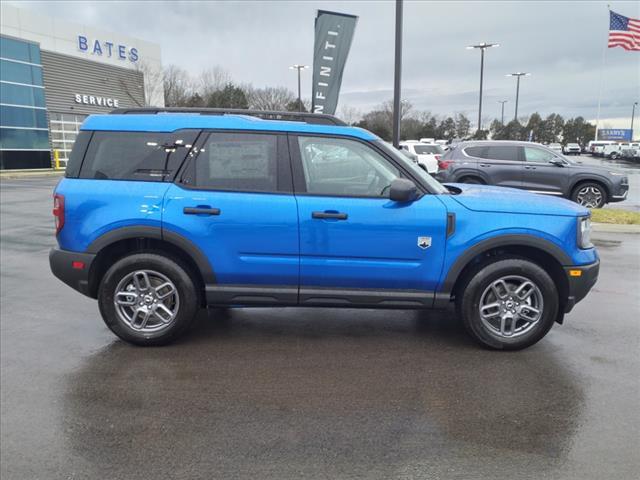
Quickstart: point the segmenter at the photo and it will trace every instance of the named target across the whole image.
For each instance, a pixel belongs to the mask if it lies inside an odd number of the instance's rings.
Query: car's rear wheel
[[[123,258],[114,264],[107,272],[101,282],[98,296],[100,311],[107,326],[119,337],[127,342],[139,345],[163,345],[175,340],[193,321],[199,305],[198,294],[195,283],[185,268],[174,260],[160,255],[148,253],[140,253]]]
[[[528,347],[543,338],[552,326],[558,313],[559,301],[556,287],[548,273],[538,265],[528,260],[520,258],[508,258],[481,265],[468,275],[465,283],[456,296],[456,303],[458,314],[461,318],[467,331],[477,341],[488,348],[511,350],[516,350]]]
[[[572,193],[571,199],[575,202],[587,208],[599,208],[603,207],[607,200],[607,194],[603,186],[597,183],[591,182],[582,183],[575,187]]]

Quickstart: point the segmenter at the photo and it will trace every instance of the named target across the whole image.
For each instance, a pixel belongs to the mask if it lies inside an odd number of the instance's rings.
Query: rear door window
[[[485,158],[494,160],[515,161],[519,161],[519,146],[513,146],[501,145],[499,146],[489,146],[487,150]]]
[[[258,192],[279,192],[279,185],[278,136],[271,134],[237,133],[221,133],[215,132],[210,134],[204,145],[195,161],[194,178],[186,183],[192,183],[196,187],[219,190]]]
[[[95,131],[85,155],[79,177],[87,179],[165,181],[172,178],[182,163],[197,137],[199,130],[183,130],[169,133],[159,132],[115,132]]]

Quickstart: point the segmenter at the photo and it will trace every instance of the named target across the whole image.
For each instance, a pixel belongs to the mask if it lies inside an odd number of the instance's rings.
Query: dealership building
[[[20,169],[49,168],[57,162],[64,167],[82,122],[89,114],[106,113],[115,108],[130,108],[148,105],[164,106],[160,49],[158,45],[120,34],[69,22],[2,3],[0,10],[0,169]]]

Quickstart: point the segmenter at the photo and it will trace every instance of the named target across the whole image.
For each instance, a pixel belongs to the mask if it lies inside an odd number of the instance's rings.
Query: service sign
[[[631,141],[632,137],[632,129],[598,129],[598,140],[619,141]]]
[[[119,103],[118,99],[113,98],[109,97],[100,96],[85,94],[75,94],[74,97],[75,103],[87,105],[92,105],[105,107],[112,108],[119,108]]]

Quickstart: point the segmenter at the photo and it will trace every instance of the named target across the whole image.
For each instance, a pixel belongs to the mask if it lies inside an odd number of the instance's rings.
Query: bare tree
[[[356,108],[348,105],[343,105],[340,109],[339,116],[343,121],[350,125],[354,124],[361,120],[363,116],[362,112]]]
[[[191,78],[185,70],[173,65],[170,65],[165,68],[163,81],[164,85],[164,92],[165,106],[186,106],[193,92],[193,83]]]
[[[263,110],[269,110],[284,111],[289,103],[295,100],[295,96],[293,92],[284,87],[276,87],[254,88],[249,85],[244,87],[250,109]]]
[[[223,68],[219,66],[215,66],[201,72],[197,87],[199,93],[203,98],[207,98],[215,92],[222,90],[228,84],[232,81],[231,75]]]
[[[400,121],[413,116],[413,105],[407,100],[401,100],[400,111]],[[393,120],[393,100],[389,100],[382,103],[381,110],[385,112],[388,115],[390,124],[392,124]]]
[[[152,66],[140,59],[135,65],[135,70],[143,74],[144,88],[144,106],[153,106],[161,100],[163,96],[163,72],[161,68],[157,68]]]

